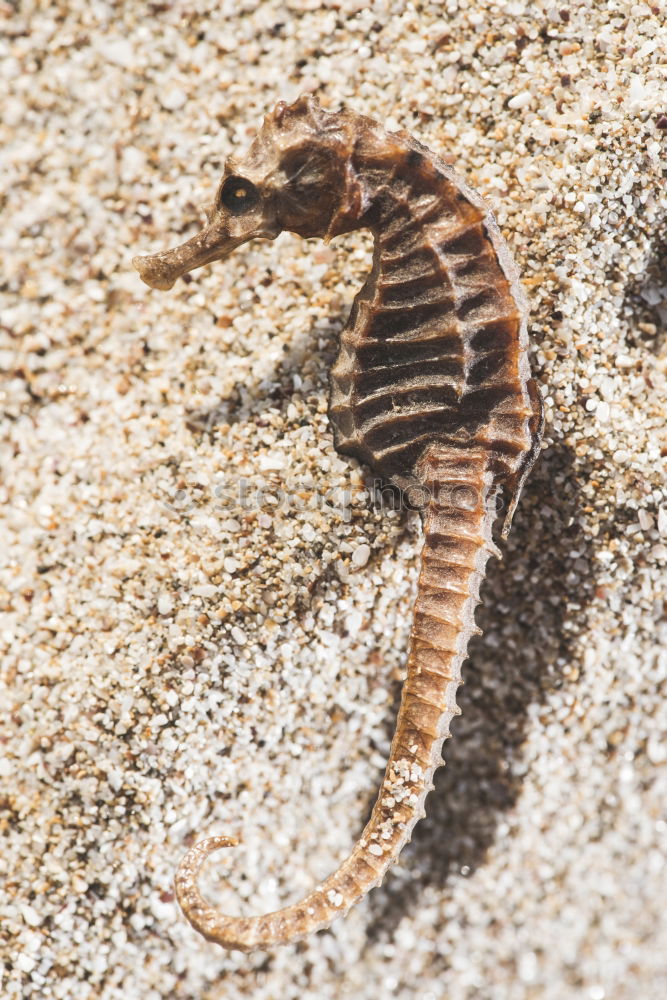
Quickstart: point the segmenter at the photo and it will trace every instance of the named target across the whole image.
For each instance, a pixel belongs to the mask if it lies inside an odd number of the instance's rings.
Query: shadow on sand
[[[418,907],[425,887],[444,886],[452,878],[470,875],[484,863],[486,853],[495,840],[503,815],[514,805],[522,789],[521,747],[524,742],[530,706],[543,703],[550,692],[565,684],[563,671],[571,662],[584,613],[595,587],[594,565],[590,543],[577,525],[578,498],[572,475],[573,455],[562,445],[544,452],[526,485],[502,562],[492,559],[476,618],[484,634],[470,644],[470,657],[463,669],[465,681],[457,699],[463,714],[452,722],[453,738],[442,746],[447,765],[436,772],[435,787],[427,799],[427,815],[415,829],[411,843],[402,854],[402,866],[410,873],[410,878],[389,878],[370,897],[369,940],[390,939],[403,917]]]
[[[437,771],[434,789],[427,799],[427,816],[417,826],[402,856],[402,866],[410,877],[389,876],[383,885],[369,895],[368,945],[379,939],[390,940],[403,917],[418,907],[425,887],[446,885],[448,880],[471,874],[482,865],[504,815],[516,803],[522,784],[520,761],[530,706],[543,703],[550,692],[564,684],[564,667],[570,664],[584,614],[595,587],[593,548],[578,526],[578,492],[572,470],[575,456],[561,443],[541,455],[525,487],[508,543],[502,544],[503,560],[490,562],[476,619],[484,635],[472,641],[458,700],[463,715],[452,723],[453,738],[442,747],[447,765]],[[188,425],[194,434],[215,433],[216,424],[259,419],[264,412],[292,395],[292,372],[300,372],[307,356],[317,394],[326,392],[328,372],[336,353],[338,336],[345,320],[337,316],[286,348],[270,389],[261,400],[246,385],[235,387],[233,394],[214,410],[193,413]],[[396,685],[394,712],[388,717],[387,746],[392,732],[400,696],[400,684]],[[312,346],[317,339],[327,347],[315,353]],[[368,811],[376,798],[373,791]]]

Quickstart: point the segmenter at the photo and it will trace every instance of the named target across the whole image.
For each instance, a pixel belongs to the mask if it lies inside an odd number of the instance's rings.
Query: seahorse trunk
[[[488,467],[488,453],[481,447],[462,449],[433,444],[417,466],[417,478],[429,497],[424,513],[424,541],[407,670],[396,727],[383,784],[371,816],[353,851],[340,867],[301,902],[262,916],[243,918],[224,916],[207,903],[196,886],[200,867],[213,850],[236,843],[228,837],[212,837],[196,845],[183,858],[176,876],[176,892],[185,916],[205,937],[227,947],[247,951],[292,942],[328,925],[380,883],[408,840],[415,824],[425,813],[425,798],[433,786],[433,772],[442,762],[440,754],[452,717],[460,713],[455,700],[470,637],[479,631],[473,619],[488,556],[499,553],[490,536],[495,514],[493,477]]]

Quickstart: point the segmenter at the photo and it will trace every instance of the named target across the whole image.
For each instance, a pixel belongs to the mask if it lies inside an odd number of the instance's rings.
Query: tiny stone
[[[40,925],[44,918],[31,906],[27,904],[23,904],[20,909],[21,915],[26,924],[32,927],[36,927]]]
[[[157,604],[158,611],[160,615],[166,615],[170,614],[174,607],[174,603],[171,594],[163,594],[159,596]]]
[[[369,545],[364,543],[357,547],[352,554],[351,559],[354,566],[358,568],[364,567],[368,562],[371,552]]]
[[[279,471],[285,469],[286,460],[284,455],[274,453],[260,456],[258,465],[261,471]]]
[[[128,40],[121,39],[104,42],[100,48],[100,54],[111,63],[124,68],[129,68],[133,66],[136,56],[134,48]]]
[[[654,523],[654,518],[649,512],[644,509],[640,509],[638,512],[638,518],[640,526],[643,531],[646,531],[651,529]]]
[[[667,536],[667,506],[661,506],[658,511],[657,521],[657,525],[658,531],[662,536]]]
[[[511,98],[508,102],[508,107],[513,110],[520,109],[528,106],[532,100],[532,95],[530,91],[523,91]]]
[[[172,88],[164,94],[160,96],[159,100],[163,108],[173,111],[182,108],[186,102],[187,97],[184,91],[179,88]]]
[[[37,963],[36,959],[31,955],[24,953],[19,953],[16,959],[16,963],[19,970],[25,973],[30,973],[35,967]]]
[[[652,738],[647,742],[647,754],[651,762],[656,765],[659,765],[667,761],[667,745],[663,740]]]

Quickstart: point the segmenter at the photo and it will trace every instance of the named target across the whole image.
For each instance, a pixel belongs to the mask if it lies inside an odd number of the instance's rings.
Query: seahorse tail
[[[498,551],[490,535],[496,514],[493,502],[493,480],[485,448],[458,449],[432,445],[420,462],[416,473],[430,495],[424,516],[424,542],[406,678],[384,780],[370,819],[350,855],[333,874],[299,903],[259,917],[238,918],[226,916],[209,905],[198,890],[196,876],[210,852],[236,842],[230,837],[212,837],[194,846],[184,857],[176,875],[176,892],[185,916],[205,937],[226,947],[249,951],[294,941],[328,925],[379,884],[408,841],[415,823],[424,815],[425,798],[433,785],[433,773],[441,762],[441,745],[448,736],[451,719],[460,712],[455,700],[470,637],[479,631],[473,619],[487,560]]]

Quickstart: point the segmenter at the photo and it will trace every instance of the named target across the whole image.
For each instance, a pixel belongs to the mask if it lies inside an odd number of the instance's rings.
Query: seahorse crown
[[[280,231],[285,230],[306,237],[325,234],[332,236],[341,230],[332,223],[342,205],[346,206],[345,215],[349,216],[352,207],[357,218],[368,206],[359,180],[350,169],[349,152],[356,138],[355,124],[348,112],[328,113],[322,110],[316,98],[304,95],[291,105],[281,102],[266,117],[247,154],[242,159],[228,158],[213,208],[223,203],[229,208],[224,199],[236,183],[250,182],[254,189],[256,209]]]

